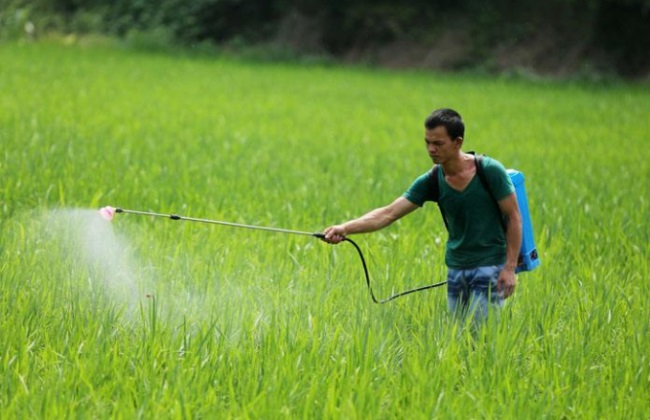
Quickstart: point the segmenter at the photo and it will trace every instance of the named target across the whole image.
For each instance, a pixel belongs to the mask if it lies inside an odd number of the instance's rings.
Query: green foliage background
[[[0,413],[8,418],[176,418],[193,417],[258,418],[646,418],[648,413],[650,312],[647,297],[650,276],[649,163],[646,140],[649,127],[650,94],[644,85],[601,86],[318,66],[302,66],[133,51],[119,47],[86,47],[44,43],[0,44],[0,91],[12,93],[0,95]],[[106,225],[95,213],[104,204],[314,232],[394,199],[419,174],[431,168],[422,140],[422,120],[431,109],[442,106],[457,108],[467,121],[466,145],[497,158],[525,174],[537,242],[543,262],[540,269],[520,276],[518,289],[497,324],[489,324],[474,336],[447,317],[444,288],[413,295],[383,306],[373,305],[367,294],[356,255],[343,244],[333,248],[314,239],[123,215]],[[384,231],[356,238],[367,254],[376,292],[380,297],[443,277],[444,230],[436,208],[429,205]],[[99,224],[96,258],[84,262],[85,242],[65,244],[67,236]]]

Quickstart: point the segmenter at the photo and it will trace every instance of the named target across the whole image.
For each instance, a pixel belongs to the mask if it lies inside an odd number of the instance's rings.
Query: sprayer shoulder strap
[[[448,231],[448,223],[445,216],[444,212],[441,206],[439,201],[440,195],[439,174],[440,170],[440,164],[435,164],[431,170],[430,175],[432,195],[432,200],[436,203],[438,207],[444,223]]]
[[[474,160],[476,168],[476,171],[480,181],[483,186],[489,193],[493,200],[498,203],[493,193],[492,189],[487,180],[483,165],[483,154],[476,154],[473,152],[468,152],[474,155]]]
[[[486,155],[480,154],[475,154],[472,152],[468,152],[473,154],[476,166],[477,174],[484,188],[488,191],[499,214],[501,214],[501,210],[497,199],[492,187],[488,181],[485,172],[483,162],[483,157]],[[508,231],[507,230],[507,222],[506,217],[502,215],[500,222],[504,232]]]

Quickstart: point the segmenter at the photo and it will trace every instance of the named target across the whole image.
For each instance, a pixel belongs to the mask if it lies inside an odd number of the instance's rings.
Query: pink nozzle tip
[[[109,221],[111,221],[113,218],[115,214],[115,208],[108,206],[101,208],[98,212],[103,218]]]

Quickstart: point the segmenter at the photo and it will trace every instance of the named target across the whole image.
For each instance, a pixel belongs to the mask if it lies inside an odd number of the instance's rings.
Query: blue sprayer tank
[[[514,185],[515,189],[522,221],[522,242],[517,265],[515,272],[530,271],[540,265],[540,261],[534,240],[532,225],[526,192],[524,183],[525,179],[523,173],[509,168],[507,171]]]

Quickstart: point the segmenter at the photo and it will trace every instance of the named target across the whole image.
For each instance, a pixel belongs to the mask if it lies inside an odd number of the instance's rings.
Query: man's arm
[[[420,207],[403,197],[400,197],[387,206],[375,209],[356,219],[351,220],[342,224],[329,227],[324,230],[325,237],[325,241],[335,244],[341,242],[346,236],[351,234],[373,232],[381,229],[391,224],[402,217],[419,208]]]
[[[506,261],[505,266],[498,279],[497,288],[499,291],[503,290],[505,299],[514,292],[516,284],[515,268],[516,267],[522,240],[522,226],[521,217],[515,193],[513,193],[499,201],[499,206],[502,213],[506,218]]]

